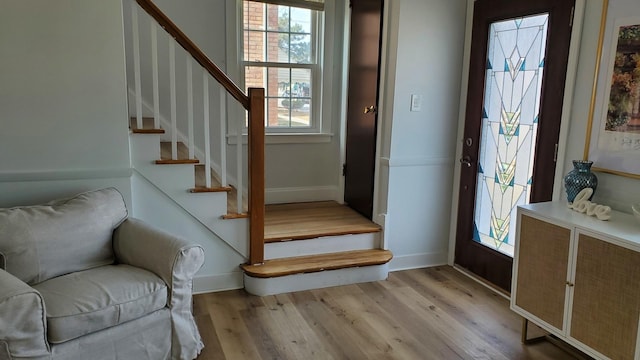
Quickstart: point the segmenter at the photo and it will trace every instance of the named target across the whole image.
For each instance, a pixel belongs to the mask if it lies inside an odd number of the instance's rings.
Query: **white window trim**
[[[266,144],[287,144],[310,143],[328,143],[332,141],[333,133],[267,133],[265,141]],[[237,134],[227,134],[227,142],[229,145],[233,145],[237,144]],[[248,144],[248,138],[247,134],[243,134],[242,139],[242,144]]]
[[[323,43],[322,47],[317,50],[317,57],[322,60],[317,62],[313,80],[317,87],[315,91],[318,95],[316,99],[321,105],[316,107],[315,111],[317,112],[315,124],[311,129],[303,132],[299,129],[286,129],[270,130],[266,132],[266,144],[304,143],[317,143],[330,142],[334,135],[331,128],[333,122],[331,116],[337,112],[332,111],[334,98],[331,94],[333,85],[333,72],[324,70],[334,68],[334,54],[336,50],[331,44],[334,38],[335,20],[335,0],[325,0],[323,20],[318,26],[317,43]],[[243,45],[243,28],[242,24],[243,8],[243,0],[231,0],[231,6],[226,7],[227,22],[226,27],[227,36],[226,67],[229,76],[240,88],[244,88],[244,68],[242,43]],[[227,100],[227,144],[236,144],[238,128],[242,125],[243,143],[246,143],[246,129],[244,125],[244,108],[233,100]]]

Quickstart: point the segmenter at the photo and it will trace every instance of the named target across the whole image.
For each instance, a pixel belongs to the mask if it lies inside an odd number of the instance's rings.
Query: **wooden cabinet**
[[[595,358],[609,359],[640,359],[640,349],[638,345],[638,329],[640,317],[640,224],[631,215],[615,212],[609,221],[601,221],[568,209],[565,203],[547,202],[518,207],[516,250],[514,260],[511,306],[512,310]]]

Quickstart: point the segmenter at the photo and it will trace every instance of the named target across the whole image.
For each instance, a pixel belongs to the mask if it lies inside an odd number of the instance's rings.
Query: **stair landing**
[[[350,208],[333,201],[325,201],[323,202],[316,202],[267,205],[265,211],[265,243],[294,240],[301,240],[327,236],[370,233],[381,232],[381,227]]]

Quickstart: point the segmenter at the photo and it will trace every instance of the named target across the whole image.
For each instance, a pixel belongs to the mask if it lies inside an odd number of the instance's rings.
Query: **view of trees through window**
[[[316,68],[315,43],[315,12],[307,9],[248,1],[244,1],[243,11],[245,83],[246,87],[263,87],[266,91],[266,128],[312,128],[311,110],[313,105],[312,82]]]

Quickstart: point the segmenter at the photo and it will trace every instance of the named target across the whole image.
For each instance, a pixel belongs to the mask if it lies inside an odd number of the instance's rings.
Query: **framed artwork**
[[[607,172],[625,176],[640,178],[640,8],[635,0],[605,0],[603,4],[603,12],[600,32],[598,60],[590,110],[590,122],[588,127],[584,158],[594,162],[593,170]]]

